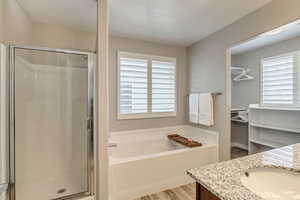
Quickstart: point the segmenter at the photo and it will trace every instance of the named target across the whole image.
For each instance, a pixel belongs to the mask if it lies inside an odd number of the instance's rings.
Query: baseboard
[[[241,149],[249,151],[248,150],[248,146],[247,145],[235,142],[233,142],[232,144],[231,142],[231,147],[236,147]]]

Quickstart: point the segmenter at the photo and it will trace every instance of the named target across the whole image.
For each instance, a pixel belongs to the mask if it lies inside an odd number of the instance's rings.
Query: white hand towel
[[[189,97],[189,121],[192,123],[198,123],[199,117],[199,94],[190,94]]]
[[[199,118],[198,123],[207,126],[213,126],[214,124],[214,118],[213,101],[213,97],[211,93],[201,93],[199,96]]]

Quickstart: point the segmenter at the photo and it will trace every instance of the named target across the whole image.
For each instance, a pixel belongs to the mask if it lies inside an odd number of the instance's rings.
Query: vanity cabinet
[[[196,183],[196,200],[221,200],[213,194],[200,184],[198,183]]]

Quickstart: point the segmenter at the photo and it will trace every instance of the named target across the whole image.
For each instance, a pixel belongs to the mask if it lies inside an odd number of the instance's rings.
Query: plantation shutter
[[[119,74],[120,78],[119,89],[119,98],[120,114],[130,114],[147,113],[148,111],[148,61],[145,59],[137,59],[125,57],[120,57],[119,60],[120,70]]]
[[[131,119],[148,118],[165,117],[176,116],[176,58],[166,57],[125,52],[118,52],[118,119]]]
[[[263,104],[274,104],[291,105],[295,104],[295,97],[297,92],[295,86],[296,74],[295,65],[294,54],[289,54],[291,55],[282,56],[274,58],[270,58],[262,60],[262,93],[261,95]]]
[[[164,112],[175,112],[176,88],[175,89],[176,69],[176,62],[165,62],[154,60],[152,62],[152,111],[153,113]]]

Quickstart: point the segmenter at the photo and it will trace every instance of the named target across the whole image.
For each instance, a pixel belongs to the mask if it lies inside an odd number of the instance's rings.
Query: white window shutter
[[[175,112],[176,100],[176,62],[166,62],[154,60],[152,62],[152,112],[154,113],[165,112]]]
[[[119,106],[120,106],[119,110],[120,114],[129,114],[148,113],[148,82],[147,84],[148,78],[148,61],[145,59],[138,59],[123,57],[119,57],[119,77],[120,75],[119,82]]]
[[[261,92],[262,104],[274,104],[287,105],[291,105],[295,104],[294,101],[295,92],[294,85],[295,76],[296,76],[295,72],[294,53],[289,55],[281,56],[273,58],[264,59],[262,62],[262,90]]]
[[[176,58],[165,57],[125,52],[118,52],[118,74],[119,78],[118,87],[118,119],[133,119],[146,118],[165,117],[176,116]]]

